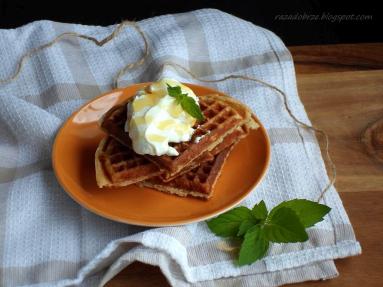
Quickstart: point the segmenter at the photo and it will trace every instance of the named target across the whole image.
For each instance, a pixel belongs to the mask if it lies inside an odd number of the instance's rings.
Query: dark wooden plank
[[[109,287],[162,287],[170,287],[166,279],[158,267],[153,266],[139,262],[135,262],[126,268],[104,286]]]
[[[326,45],[304,46],[300,46],[288,47],[293,56],[296,67],[296,72],[299,74],[303,74],[324,73],[346,71],[368,70],[375,69],[383,69],[383,43],[372,43],[368,44],[348,44]]]

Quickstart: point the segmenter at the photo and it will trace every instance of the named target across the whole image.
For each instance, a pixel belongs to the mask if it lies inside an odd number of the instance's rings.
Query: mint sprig
[[[182,94],[182,91],[180,86],[175,86],[173,87],[168,84],[167,85],[167,89],[170,96],[175,98],[177,104],[180,104],[183,110],[193,117],[200,121],[203,121],[204,119],[202,112],[196,102],[193,98],[188,96],[188,94]]]
[[[236,262],[240,266],[250,264],[264,257],[268,250],[270,242],[279,243],[286,243],[303,242],[308,240],[308,235],[305,229],[312,226],[321,221],[326,214],[330,212],[331,208],[325,205],[304,199],[293,199],[295,200],[285,201],[276,206],[269,213],[263,200],[257,204],[251,209],[242,206],[233,209],[207,222],[209,229],[218,236],[236,238],[242,240],[242,242]]]

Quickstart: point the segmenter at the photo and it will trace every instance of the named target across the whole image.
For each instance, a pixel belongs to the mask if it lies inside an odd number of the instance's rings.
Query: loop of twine
[[[54,45],[66,36],[70,36],[84,39],[92,42],[101,47],[115,38],[119,35],[125,26],[131,26],[139,33],[144,43],[144,52],[142,57],[135,62],[127,64],[119,70],[113,81],[114,87],[118,88],[118,83],[121,77],[130,70],[136,67],[143,65],[149,54],[149,44],[145,34],[137,24],[136,22],[128,21],[124,21],[117,25],[114,31],[104,39],[100,40],[90,36],[73,32],[66,32],[59,35],[51,41],[38,47],[32,49],[23,55],[19,61],[16,70],[12,76],[4,79],[0,79],[0,84],[6,84],[11,82],[18,77],[26,60],[41,51]],[[319,203],[324,195],[336,181],[336,167],[329,153],[329,138],[326,132],[318,128],[313,125],[311,126],[299,120],[293,113],[288,104],[287,95],[282,90],[275,86],[257,78],[245,75],[240,75],[232,74],[216,80],[208,80],[200,78],[187,68],[175,63],[167,62],[162,65],[164,66],[171,66],[176,69],[178,68],[190,75],[194,79],[206,83],[213,83],[222,82],[231,79],[238,79],[252,81],[260,85],[270,88],[282,97],[284,107],[289,115],[297,125],[298,129],[301,127],[305,128],[322,135],[325,139],[325,153],[332,172],[332,176],[330,181],[320,194],[317,200]]]
[[[65,32],[57,36],[52,40],[44,44],[30,50],[23,55],[20,59],[15,70],[14,74],[4,79],[0,79],[0,84],[7,84],[11,82],[16,79],[19,75],[24,65],[25,61],[41,51],[53,46],[57,43],[62,39],[68,36],[78,38],[84,39],[92,42],[98,46],[101,47],[108,43],[119,35],[125,27],[130,26],[134,28],[139,34],[142,38],[144,43],[144,54],[140,59],[135,62],[128,64],[121,69],[117,75],[114,82],[114,87],[118,87],[118,81],[121,76],[129,70],[134,68],[143,64],[149,54],[149,45],[146,37],[144,33],[137,24],[136,22],[128,21],[124,21],[119,24],[116,27],[111,33],[103,39],[99,40],[95,38],[88,35],[81,34],[74,32]]]

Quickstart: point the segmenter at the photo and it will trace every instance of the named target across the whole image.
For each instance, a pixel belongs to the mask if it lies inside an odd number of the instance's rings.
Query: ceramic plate
[[[252,132],[234,147],[225,164],[221,175],[215,187],[213,197],[207,201],[193,198],[184,198],[167,194],[147,188],[141,188],[134,185],[121,188],[98,188],[95,180],[94,156],[98,143],[106,134],[99,128],[98,121],[103,114],[112,107],[135,95],[136,91],[149,83],[140,83],[125,88],[114,90],[94,99],[85,105],[72,115],[61,128],[55,140],[52,154],[53,166],[57,179],[67,193],[82,206],[99,215],[116,221],[143,226],[165,226],[178,225],[200,221],[213,217],[233,207],[243,200],[251,191],[256,192],[255,187],[261,180],[265,174],[270,160],[270,143],[265,129],[255,116],[256,121],[260,124],[260,128]],[[209,88],[190,84],[186,84],[198,95],[213,93],[224,94]]]

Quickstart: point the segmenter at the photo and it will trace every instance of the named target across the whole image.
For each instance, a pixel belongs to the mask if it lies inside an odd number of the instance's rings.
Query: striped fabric
[[[173,286],[275,286],[287,283],[331,278],[338,275],[333,259],[359,254],[361,250],[337,192],[333,187],[325,196],[324,203],[332,207],[332,211],[324,221],[309,230],[310,240],[302,244],[272,244],[267,257],[249,266],[238,268],[233,265],[233,254],[222,251],[216,247],[221,240],[209,232],[204,222],[177,227],[151,229],[111,222],[85,210],[68,197],[58,184],[51,167],[50,154],[56,132],[69,115],[86,101],[110,89],[113,78],[121,67],[140,58],[144,47],[140,36],[130,27],[114,40],[101,48],[82,40],[69,38],[29,59],[17,81],[0,86],[0,286],[101,286],[130,263],[136,260],[158,266]],[[124,77],[122,85],[155,80],[164,77],[173,77],[181,81],[198,83],[183,73],[163,64],[167,62],[179,63],[205,79],[215,79],[232,73],[255,76],[279,87],[287,93],[290,106],[297,117],[304,122],[310,123],[297,93],[293,62],[288,51],[280,39],[269,31],[217,10],[205,9],[182,14],[168,15],[144,20],[138,23],[149,38],[151,53],[144,65],[130,72]],[[210,86],[242,100],[250,106],[268,129],[272,144],[272,158],[269,171],[262,183],[242,204],[249,207],[263,198],[270,208],[284,200],[295,198],[316,199],[328,181],[318,144],[314,135],[306,131],[299,131],[282,107],[280,98],[271,90],[242,80],[231,80]],[[48,41],[64,31],[75,31],[102,39],[115,27],[100,27],[66,24],[48,21],[38,21],[16,29],[0,31],[0,78],[7,78],[14,70],[17,62],[23,53]]]

